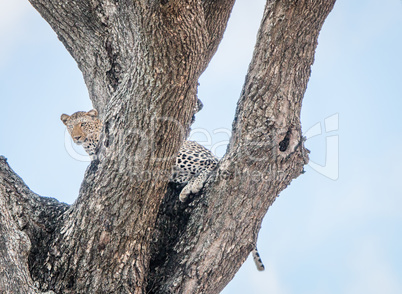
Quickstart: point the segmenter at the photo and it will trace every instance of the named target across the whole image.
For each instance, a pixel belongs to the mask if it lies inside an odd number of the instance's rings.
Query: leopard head
[[[87,153],[92,157],[95,155],[95,150],[99,139],[102,126],[102,123],[98,117],[98,112],[94,109],[87,112],[83,111],[76,112],[70,116],[66,114],[62,114],[61,117],[62,122],[66,125],[67,129],[73,140],[77,145],[82,145]]]

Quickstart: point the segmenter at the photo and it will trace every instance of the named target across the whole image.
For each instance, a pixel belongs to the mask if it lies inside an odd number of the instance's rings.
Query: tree
[[[300,116],[301,103],[310,74],[319,32],[335,1],[305,1],[268,0],[266,5],[253,56],[234,118],[232,136],[226,154],[210,177],[203,190],[188,203],[182,204],[178,202],[178,190],[168,184],[166,177],[180,146],[187,135],[196,108],[198,79],[217,49],[235,0],[171,1],[61,1],[29,0],[51,26],[77,63],[82,73],[94,106],[99,112],[104,124],[98,151],[99,158],[88,166],[77,201],[71,206],[34,194],[12,170],[4,157],[0,157],[0,201],[1,217],[0,265],[2,269],[0,293],[39,293],[47,291],[58,293],[218,293],[232,278],[254,246],[262,218],[279,193],[295,178],[301,174],[308,158],[301,133]]]

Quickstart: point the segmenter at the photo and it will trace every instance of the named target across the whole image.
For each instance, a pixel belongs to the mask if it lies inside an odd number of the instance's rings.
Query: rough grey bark
[[[12,170],[8,165],[4,157],[0,155],[0,282],[0,293],[39,293],[31,278],[30,268],[35,267],[37,261],[35,257],[39,248],[48,250],[48,242],[58,226],[60,217],[67,211],[68,205],[60,202],[52,198],[42,197],[33,193],[17,175]]]
[[[234,0],[185,0],[92,1],[29,0],[50,25],[81,68],[93,104],[100,112],[104,125],[98,150],[99,160],[93,161],[87,169],[78,198],[72,206],[33,194],[8,166],[4,158],[0,158],[0,207],[1,211],[0,268],[11,263],[12,267],[0,273],[0,288],[18,294],[17,287],[25,287],[23,293],[38,293],[44,290],[65,293],[218,293],[232,278],[254,246],[262,218],[279,193],[301,173],[308,158],[301,133],[300,112],[302,99],[308,80],[320,29],[335,0],[302,1],[268,0],[253,57],[238,105],[233,125],[233,135],[225,156],[201,193],[191,203],[179,204],[177,188],[167,185],[167,176],[176,154],[187,133],[195,108],[198,79],[215,52],[224,32]]]

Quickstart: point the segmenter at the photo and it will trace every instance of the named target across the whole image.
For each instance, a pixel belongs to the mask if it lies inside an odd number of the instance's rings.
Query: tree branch
[[[195,107],[198,79],[220,42],[234,1],[106,1],[93,0],[82,2],[51,0],[29,0],[51,25],[82,71],[93,103],[100,113],[103,125],[97,160],[93,161],[86,172],[77,201],[70,207],[51,199],[40,197],[31,192],[7,165],[4,158],[0,158],[0,212],[5,215],[0,228],[5,235],[0,244],[0,256],[16,264],[6,274],[11,276],[4,288],[26,279],[26,292],[36,293],[30,277],[41,291],[52,290],[58,293],[145,293],[147,285],[152,293],[218,293],[230,281],[254,245],[262,218],[280,191],[301,173],[308,156],[301,137],[300,115],[301,102],[308,80],[319,31],[335,0],[302,1],[268,0],[254,55],[239,102],[233,127],[233,135],[226,155],[204,189],[203,195],[187,205],[178,203],[176,190],[170,186],[160,209],[167,187],[167,179],[178,150],[186,136]],[[11,248],[22,250],[14,262]],[[30,273],[24,263],[28,257]]]
[[[0,187],[2,196],[9,209],[10,213],[20,230],[26,232],[31,239],[39,231],[47,232],[48,233],[54,231],[58,225],[57,219],[68,209],[69,205],[60,202],[53,198],[42,197],[32,192],[21,179],[9,166],[6,159],[2,156],[0,156]]]
[[[46,255],[49,248],[47,243],[59,225],[58,219],[67,209],[68,205],[57,201],[56,199],[44,197],[34,194],[14,172],[9,166],[5,158],[0,155],[0,208],[2,217],[0,219],[0,236],[2,236],[0,243],[0,256],[2,259],[0,263],[9,265],[3,268],[0,286],[0,293],[40,293],[34,286],[30,276],[37,274],[36,264],[43,262],[42,258]]]
[[[131,72],[136,65],[137,55],[140,59],[141,55],[135,54],[139,46],[140,35],[147,31],[146,25],[151,21],[149,12],[155,10],[156,2],[151,5],[148,1],[118,1],[118,2],[102,0],[76,1],[50,0],[28,0],[49,24],[77,63],[82,73],[94,106],[102,116],[109,100],[118,88],[124,76]]]
[[[207,31],[209,35],[209,41],[207,53],[209,54],[206,58],[205,68],[206,68],[216,51],[222,39],[224,32],[225,32],[230,15],[235,2],[235,0],[203,0],[202,2],[204,10],[205,20]]]
[[[99,291],[125,293],[144,293],[147,275],[149,271],[150,245],[158,210],[167,186],[167,177],[160,177],[158,173],[169,171],[186,133],[194,112],[197,82],[202,69],[206,40],[202,17],[202,6],[181,7],[180,17],[169,11],[141,11],[141,5],[132,10],[122,7],[130,1],[119,4],[118,12],[123,18],[113,26],[113,38],[111,42],[117,65],[126,62],[122,71],[125,75],[114,75],[118,80],[112,96],[103,98],[104,107],[100,109],[103,119],[104,127],[99,148],[99,161],[93,161],[87,171],[77,200],[64,215],[60,232],[51,244],[52,250],[47,257],[51,269],[40,268],[47,280],[37,278],[42,290],[53,289],[59,293],[95,293]],[[134,46],[124,46],[132,38],[141,42],[132,41]],[[144,179],[148,172],[151,176]],[[140,19],[143,23],[134,23]],[[173,133],[178,135],[165,136]],[[124,35],[127,39],[121,40]]]
[[[255,51],[245,82],[233,125],[233,134],[226,154],[200,197],[194,201],[195,208],[190,217],[185,231],[175,245],[173,258],[166,261],[165,270],[160,275],[166,277],[159,288],[160,293],[219,293],[232,278],[255,245],[257,235],[263,217],[280,192],[295,178],[303,172],[303,166],[308,162],[307,151],[303,145],[300,122],[301,103],[309,77],[320,28],[336,1],[267,1]]]
[[[102,77],[102,73],[98,72],[96,67],[96,63],[110,62],[109,58],[103,58],[108,56],[106,40],[108,35],[108,16],[102,1],[90,0],[92,1],[34,0],[29,0],[34,7],[49,24],[56,33],[59,39],[63,44],[75,60],[83,73],[84,79],[88,87],[91,96],[95,102],[95,105],[104,105],[101,97],[109,96],[108,84],[102,87],[98,87],[96,81]]]

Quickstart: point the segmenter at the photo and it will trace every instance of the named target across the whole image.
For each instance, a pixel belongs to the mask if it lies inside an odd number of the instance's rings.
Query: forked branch
[[[303,167],[308,161],[308,153],[303,144],[300,121],[301,102],[309,79],[319,32],[335,1],[284,1],[267,1],[253,57],[238,105],[233,126],[233,135],[226,154],[201,196],[194,201],[195,208],[189,219],[187,227],[174,248],[175,257],[166,267],[167,271],[160,275],[166,277],[160,290],[164,293],[219,293],[232,278],[249,253],[254,247],[261,222],[266,212],[281,191],[303,172]]]
[[[262,218],[279,193],[295,178],[301,174],[308,159],[301,132],[300,117],[301,104],[308,80],[320,29],[336,0],[268,0],[259,32],[257,44],[238,105],[233,125],[233,134],[227,152],[201,194],[185,206],[175,201],[175,191],[170,189],[164,201],[167,183],[159,177],[141,177],[147,173],[153,175],[169,170],[188,129],[195,107],[198,78],[212,57],[221,40],[234,0],[173,1],[179,10],[163,9],[164,1],[92,1],[30,0],[55,31],[82,71],[93,103],[100,113],[104,125],[99,148],[99,160],[93,161],[87,170],[77,201],[70,207],[51,199],[40,197],[31,192],[7,165],[4,158],[0,158],[0,201],[3,241],[0,256],[12,262],[12,256],[6,252],[12,247],[19,249],[14,267],[7,274],[5,287],[24,280],[24,292],[35,293],[31,276],[40,290],[53,290],[57,293],[145,293],[147,285],[155,293],[218,293],[230,281],[254,246]],[[173,238],[160,238],[152,245],[158,212],[160,229],[170,223],[172,231],[179,229]],[[28,250],[31,257],[38,257],[37,263],[31,259],[29,273],[27,268]],[[178,221],[174,224],[170,222],[176,213]],[[168,248],[160,256],[161,248]]]

